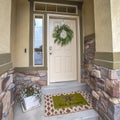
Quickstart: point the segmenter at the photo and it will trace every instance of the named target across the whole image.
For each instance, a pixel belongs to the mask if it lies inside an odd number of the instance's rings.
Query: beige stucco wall
[[[10,30],[11,16],[11,0],[0,0],[0,54],[6,53],[10,53]]]
[[[82,12],[83,16],[83,30],[84,36],[85,36],[95,33],[94,24],[94,5],[93,0],[84,0],[83,5],[83,12],[82,10],[83,14]]]
[[[111,19],[110,0],[94,0],[94,6],[95,22],[95,27],[96,43],[96,51],[99,52],[111,52],[113,51],[112,44],[112,32]]]
[[[28,12],[30,11],[29,6],[30,8],[28,0],[17,0],[16,3],[17,1],[16,6],[16,32],[15,47],[15,54],[14,63],[15,61],[14,66],[17,67],[25,67],[29,66],[29,20],[30,22],[29,17],[30,13]],[[24,49],[26,48],[27,49],[27,53],[24,53]]]
[[[113,45],[113,52],[120,52],[120,0],[115,1],[117,0],[110,0],[111,4],[111,11],[112,25],[112,31]]]

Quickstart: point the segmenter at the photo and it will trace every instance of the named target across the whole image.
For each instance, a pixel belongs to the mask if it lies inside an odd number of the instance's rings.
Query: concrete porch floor
[[[98,120],[98,115],[96,111],[94,110],[93,109],[79,112],[67,114],[54,116],[49,117],[45,117],[44,114],[44,98],[43,96],[45,95],[57,93],[65,93],[73,91],[84,90],[87,88],[86,84],[79,84],[79,83],[75,81],[76,82],[71,82],[57,83],[53,83],[48,86],[44,87],[42,87],[42,101],[41,106],[37,108],[32,110],[25,113],[23,113],[21,108],[20,104],[16,103],[14,106],[14,120]]]

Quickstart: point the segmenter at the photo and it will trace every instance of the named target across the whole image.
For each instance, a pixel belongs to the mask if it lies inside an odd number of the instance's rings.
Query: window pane
[[[35,10],[45,11],[45,4],[41,4],[37,3],[35,5]]]
[[[34,23],[34,65],[43,65],[43,56],[44,54],[43,51],[44,53],[43,48],[43,18],[39,16],[35,16]]]
[[[57,12],[66,12],[66,6],[57,6]]]
[[[47,11],[56,11],[56,5],[47,5]]]
[[[74,7],[68,7],[68,13],[76,13],[76,8]]]

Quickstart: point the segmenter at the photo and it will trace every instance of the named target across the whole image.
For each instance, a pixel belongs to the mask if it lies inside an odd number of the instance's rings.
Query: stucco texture
[[[95,22],[95,28],[96,44],[96,52],[111,52],[113,51],[112,42],[112,32],[111,17],[110,1],[111,0],[94,0],[94,6]]]
[[[113,52],[120,52],[120,1],[118,0],[110,0],[111,4],[111,11],[112,25],[112,31],[113,45]]]
[[[83,30],[84,36],[85,36],[95,33],[94,24],[94,5],[93,0],[84,0],[83,5],[83,14],[82,12],[83,16]]]
[[[30,10],[29,6],[30,8],[29,1],[27,0],[16,0],[17,4],[16,2],[16,38],[14,44],[15,42],[15,59],[14,57],[15,65],[14,63],[15,67],[28,67],[29,65],[29,25],[30,21],[29,23],[30,19],[29,21],[30,16],[29,18],[30,14]],[[27,51],[26,54],[24,51],[26,47]]]
[[[11,23],[10,25],[11,21],[11,0],[0,0],[0,54],[6,53],[10,53],[10,27]]]

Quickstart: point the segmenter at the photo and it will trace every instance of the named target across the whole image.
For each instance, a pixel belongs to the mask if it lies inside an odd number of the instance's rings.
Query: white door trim
[[[47,73],[48,71],[48,76],[47,85],[51,84],[50,83],[50,81],[49,77],[50,79],[49,74],[50,76],[49,71],[50,71],[49,64],[49,59],[50,61],[49,54],[49,40],[48,42],[49,38],[49,27],[50,29],[49,23],[49,19],[52,18],[62,18],[60,19],[64,18],[75,19],[77,23],[76,30],[77,28],[77,42],[76,40],[77,44],[77,66],[78,64],[77,69],[77,78],[80,83],[81,81],[81,62],[80,55],[81,57],[80,48],[80,29],[79,16],[64,15],[52,14],[48,14],[47,17],[47,62],[48,60],[47,65],[48,70]]]

